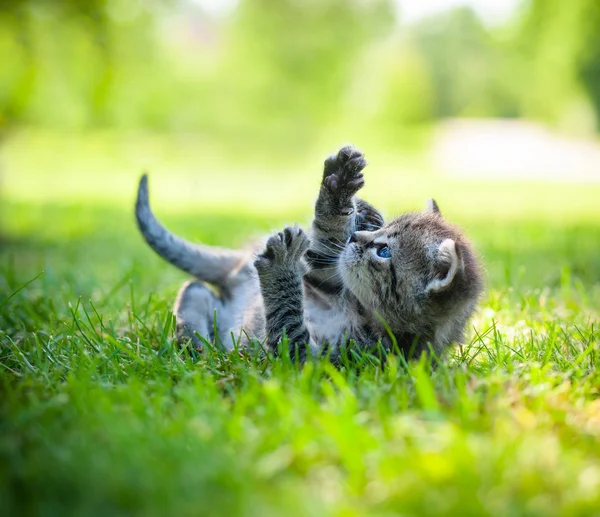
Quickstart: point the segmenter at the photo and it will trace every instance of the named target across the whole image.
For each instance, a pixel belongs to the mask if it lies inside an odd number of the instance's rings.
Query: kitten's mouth
[[[342,267],[342,269],[350,269],[358,265],[363,254],[363,250],[358,244],[350,242],[346,246],[340,258],[339,263]]]
[[[338,264],[338,271],[348,289],[360,298],[360,294],[362,290],[362,283],[360,280],[360,269],[364,251],[360,246],[355,243],[349,243],[344,250],[339,259]]]

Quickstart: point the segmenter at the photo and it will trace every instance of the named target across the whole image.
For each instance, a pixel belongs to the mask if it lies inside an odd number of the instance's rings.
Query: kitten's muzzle
[[[356,231],[351,234],[348,241],[348,244],[356,243],[362,246],[368,245],[372,240],[371,232],[363,231]]]
[[[362,249],[366,249],[374,247],[381,247],[386,244],[380,243],[376,243],[373,239],[372,232],[362,231],[358,231],[351,234],[348,241],[347,245],[354,244],[358,247]]]

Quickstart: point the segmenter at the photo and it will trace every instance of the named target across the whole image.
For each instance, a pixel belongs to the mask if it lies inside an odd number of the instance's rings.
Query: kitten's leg
[[[176,318],[176,335],[178,340],[181,344],[191,339],[196,348],[202,348],[203,343],[199,336],[210,342],[214,337],[214,316],[215,310],[220,311],[223,307],[221,300],[201,282],[197,281],[191,281],[184,284],[178,294],[175,304],[174,311]]]
[[[383,225],[383,217],[370,205],[354,196],[364,186],[363,170],[366,164],[363,154],[351,146],[340,149],[336,156],[329,157],[325,162],[322,182],[315,208],[315,215],[311,229],[311,246],[306,256],[312,268],[311,272],[305,277],[306,282],[314,288],[327,292],[337,293],[341,287],[341,282],[334,265],[352,233],[358,230],[373,230]]]
[[[315,245],[314,239],[345,242],[351,233],[355,231],[373,231],[384,225],[384,219],[380,212],[370,204],[354,195],[364,186],[364,178],[362,172],[367,163],[362,152],[350,146],[341,149],[338,154],[325,159],[322,183],[315,209],[315,215],[311,238]]]
[[[299,227],[289,228],[268,239],[264,253],[258,256],[255,265],[258,272],[265,313],[267,345],[269,351],[276,354],[278,350],[278,345],[283,335],[284,329],[290,344],[290,354],[293,361],[296,357],[303,363],[307,352],[306,347],[310,345],[310,335],[304,320],[304,310],[302,277],[307,271],[307,266],[303,259],[303,255],[309,246],[309,238]]]
[[[318,198],[315,207],[315,217],[312,224],[311,243],[311,248],[316,248],[322,241],[325,245],[330,242],[344,245],[355,227],[356,211],[354,196],[364,185],[364,179],[362,171],[367,164],[363,154],[352,146],[348,146],[341,149],[336,156],[329,157],[325,162],[322,182]]]

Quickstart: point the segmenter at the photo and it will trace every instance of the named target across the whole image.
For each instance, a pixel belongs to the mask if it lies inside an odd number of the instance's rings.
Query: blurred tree
[[[573,0],[566,2],[559,0],[529,0],[519,21],[515,51],[523,58],[517,79],[524,89],[523,102],[523,114],[555,122],[579,126],[593,126],[599,130],[600,114],[600,3],[596,0]]]
[[[139,90],[139,81],[142,77],[127,77],[127,70],[140,70],[140,64],[153,61],[153,12],[146,10],[140,2],[127,3],[123,0],[65,0],[54,2],[39,0],[4,0],[0,12],[0,52],[3,57],[3,71],[0,75],[0,123],[7,126],[13,123],[39,124],[65,128],[115,125],[118,121],[123,105],[118,106],[118,100],[127,86],[127,79],[133,79],[142,98],[149,89]]]
[[[600,2],[596,0],[527,0],[513,21],[505,27],[487,28],[470,8],[463,7],[436,14],[405,30],[396,25],[393,0],[241,0],[230,14],[221,18],[202,12],[201,4],[188,0],[3,0],[0,6],[0,128],[18,124],[40,125],[54,128],[77,129],[105,127],[187,131],[204,134],[206,139],[221,143],[231,155],[257,146],[263,156],[265,147],[310,146],[322,133],[361,128],[376,141],[394,144],[400,127],[426,124],[437,118],[452,116],[526,116],[576,127],[598,126],[600,119]]]
[[[276,139],[295,145],[312,141],[319,128],[336,118],[343,106],[342,98],[355,70],[355,62],[372,40],[382,38],[394,24],[392,0],[310,0],[242,0],[229,20],[215,20],[202,13],[199,5],[183,0],[134,1],[130,0],[5,0],[0,17],[0,52],[5,58],[0,76],[0,123],[30,123],[64,128],[127,127],[204,131],[227,145],[252,145],[253,140]],[[210,54],[219,55],[214,64],[196,56]],[[212,30],[219,35],[217,39],[207,36]]]
[[[515,111],[509,106],[500,106],[488,100],[492,94],[496,67],[500,57],[488,32],[474,11],[467,7],[460,7],[431,16],[415,25],[412,31],[415,43],[424,58],[432,80],[433,96],[434,100],[433,111],[436,118],[461,115],[490,115],[490,108],[506,116]]]
[[[433,105],[435,101],[432,89],[431,74],[427,63],[420,52],[415,47],[409,38],[396,38],[386,44],[384,48],[378,48],[366,57],[368,62],[364,63],[364,78],[359,78],[367,86],[362,89],[368,92],[373,116],[369,122],[384,133],[392,133],[398,128],[432,122],[433,116]]]
[[[394,22],[391,0],[362,1],[358,0],[241,0],[231,30],[229,52],[222,71],[221,102],[218,106],[222,122],[234,131],[236,127],[245,138],[268,136],[286,141],[293,145],[310,142],[316,135],[315,129],[322,127],[337,117],[344,105],[342,101],[355,68],[356,62],[370,42],[386,35]]]
[[[3,65],[0,69],[0,118],[0,129],[6,130],[10,123],[21,119],[32,98],[36,76],[35,57],[28,28],[27,7],[27,0],[7,0],[0,11],[0,53],[3,57]]]
[[[588,7],[585,14],[583,26],[585,37],[585,42],[580,56],[579,73],[585,88],[591,99],[595,109],[596,117],[597,129],[600,130],[600,2],[588,2]]]

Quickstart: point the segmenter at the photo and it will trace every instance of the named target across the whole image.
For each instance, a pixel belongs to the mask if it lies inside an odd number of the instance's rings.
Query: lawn
[[[267,169],[222,166],[204,174],[200,152],[186,148],[186,162],[168,166],[172,150],[149,162],[113,150],[102,155],[90,145],[70,156],[67,146],[52,159],[57,143],[34,142],[35,151],[16,138],[3,149],[2,234],[0,260],[0,508],[3,515],[393,516],[464,515],[514,516],[600,515],[600,202],[600,186],[557,184],[467,182],[380,163],[372,155],[366,196],[392,213],[423,206],[426,195],[434,195],[448,218],[464,226],[480,253],[487,272],[487,291],[464,344],[451,350],[434,369],[425,359],[407,364],[401,357],[388,357],[383,365],[371,356],[356,357],[338,371],[323,361],[299,369],[284,361],[261,361],[249,355],[211,351],[201,356],[179,351],[174,344],[170,306],[184,276],[153,255],[136,232],[131,210],[139,167],[150,165],[151,195],[160,218],[177,233],[212,244],[233,246],[293,221],[308,222],[320,171],[293,165]]]

